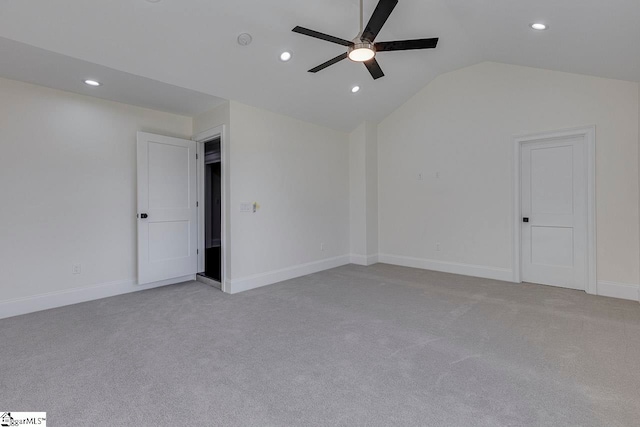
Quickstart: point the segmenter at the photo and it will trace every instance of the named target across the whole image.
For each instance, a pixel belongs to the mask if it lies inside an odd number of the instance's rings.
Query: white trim
[[[513,273],[511,269],[484,266],[467,264],[428,259],[410,257],[387,254],[379,254],[379,262],[389,264],[422,269],[448,273],[506,281],[512,281]]]
[[[225,125],[221,125],[208,129],[197,134],[191,140],[201,143],[203,143],[222,136],[224,132]]]
[[[346,265],[350,263],[350,256],[346,255],[298,265],[286,268],[236,279],[228,280],[229,293],[233,294],[295,278]]]
[[[635,301],[640,301],[640,285],[636,284],[627,284],[604,281],[598,281],[598,285],[597,288],[599,296],[603,296]]]
[[[351,254],[350,257],[350,263],[353,264],[359,265],[368,266],[378,263],[378,254],[368,255]]]
[[[585,291],[590,294],[597,295],[598,291],[596,264],[596,196],[595,161],[596,126],[591,126],[557,131],[515,136],[513,144],[513,178],[512,233],[513,237],[512,258],[513,273],[511,280],[517,283],[521,283],[521,270],[520,266],[521,260],[521,235],[520,231],[521,211],[521,187],[520,164],[522,144],[530,142],[541,142],[554,139],[584,136],[587,147],[587,270],[586,274],[587,280]]]
[[[204,143],[216,138],[220,137],[221,175],[222,202],[221,211],[221,240],[222,250],[221,271],[222,275],[221,280],[221,289],[225,292],[230,293],[228,280],[227,261],[230,256],[229,245],[227,239],[228,221],[226,211],[229,205],[230,197],[226,179],[228,163],[227,157],[228,144],[226,130],[226,125],[223,124],[204,131],[197,134],[192,139],[197,142],[198,160],[198,191],[199,207],[198,214],[199,218],[198,223],[198,248],[199,252],[198,265],[198,272],[204,271],[205,242],[204,241],[204,211],[205,207],[204,198]]]
[[[34,312],[100,299],[154,288],[164,286],[195,280],[195,274],[142,285],[138,285],[136,279],[128,279],[100,284],[86,287],[75,288],[27,297],[8,300],[0,302],[0,319],[11,317]]]
[[[205,271],[205,254],[206,244],[203,230],[205,230],[205,217],[204,213],[205,207],[204,180],[205,180],[204,144],[198,143],[197,148],[198,159],[197,162],[197,183],[198,191],[197,189],[198,205],[198,241],[197,245],[198,253],[198,257],[197,274]]]

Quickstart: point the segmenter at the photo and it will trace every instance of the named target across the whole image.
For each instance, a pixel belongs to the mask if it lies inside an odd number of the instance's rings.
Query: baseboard
[[[640,299],[640,285],[636,284],[627,284],[603,281],[598,281],[597,286],[597,295],[615,298],[630,300],[638,302]]]
[[[229,281],[230,294],[237,293],[352,263],[360,265],[370,265],[378,262],[403,266],[498,280],[512,281],[512,270],[440,261],[384,254],[367,256],[359,255],[346,255],[299,265],[283,269]],[[4,301],[0,302],[0,319],[109,297],[194,280],[196,276],[191,275],[138,286],[136,279],[127,279],[87,287],[77,288]],[[609,297],[636,301],[640,301],[640,285],[603,281],[599,281],[597,287],[599,296]]]
[[[478,277],[504,281],[513,281],[513,273],[511,269],[507,269],[483,266],[442,261],[385,254],[381,254],[377,257],[379,262],[389,264],[423,269],[456,274],[468,276]]]
[[[137,280],[133,279],[128,279],[84,287],[52,292],[33,296],[8,300],[0,302],[0,319],[80,303],[118,295],[140,291],[187,281],[195,280],[195,275],[191,275],[143,285],[137,285]]]
[[[368,266],[372,265],[378,262],[378,254],[370,255],[366,256],[368,255],[351,254],[350,257],[350,263],[353,264],[359,265]]]
[[[242,278],[229,280],[228,283],[229,293],[233,294],[245,291],[299,277],[348,264],[350,263],[350,255],[336,257],[294,266],[282,269],[254,275]]]

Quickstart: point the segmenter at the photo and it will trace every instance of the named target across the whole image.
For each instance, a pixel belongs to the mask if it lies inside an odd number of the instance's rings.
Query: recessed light
[[[360,89],[360,87],[356,85],[357,86],[352,87],[351,92],[353,93],[357,93]]]
[[[292,56],[292,55],[290,52],[286,51],[280,55],[280,60],[284,62],[286,62],[290,60]]]
[[[95,80],[88,79],[84,81],[84,83],[90,86],[96,87],[101,86],[101,83]]]
[[[542,31],[547,29],[548,28],[547,25],[546,25],[542,23],[534,23],[530,25],[531,28],[538,31]]]

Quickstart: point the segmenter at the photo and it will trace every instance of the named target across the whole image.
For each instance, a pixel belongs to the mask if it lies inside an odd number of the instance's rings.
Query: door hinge
[[[197,153],[196,155],[196,159],[200,158],[199,157]]]
[[[196,205],[198,207],[199,207],[199,203],[197,200]]]
[[[199,249],[197,249],[197,254],[199,254]]]

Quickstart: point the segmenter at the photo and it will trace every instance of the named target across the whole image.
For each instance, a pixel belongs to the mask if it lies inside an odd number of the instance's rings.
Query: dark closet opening
[[[205,215],[205,276],[221,283],[222,271],[221,225],[221,196],[222,192],[221,169],[221,161],[220,138],[205,143]]]

